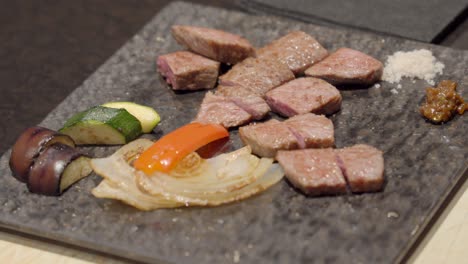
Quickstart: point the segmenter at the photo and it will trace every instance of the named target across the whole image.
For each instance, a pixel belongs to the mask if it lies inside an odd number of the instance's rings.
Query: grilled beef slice
[[[269,111],[269,107],[263,99],[259,97],[248,97],[244,98],[216,96],[210,92],[207,92],[203,100],[198,113],[194,121],[204,123],[212,123],[224,126],[225,128],[234,127],[248,123],[253,120],[261,120]]]
[[[350,190],[357,193],[378,191],[382,189],[384,180],[384,164],[383,155],[381,151],[371,146],[362,144],[358,144],[351,147],[340,149],[315,149],[289,150],[282,150],[278,151],[276,158],[285,171],[285,174],[289,181],[296,187],[309,195],[340,194],[345,193],[345,181],[348,185]]]
[[[330,55],[323,60],[313,65],[305,71],[305,75],[324,79],[334,84],[359,84],[370,85],[380,80],[383,72],[383,64],[376,59],[359,51],[347,48],[341,48]]]
[[[250,114],[254,120],[260,120],[264,118],[268,113],[270,110],[270,108],[266,102],[261,97],[255,96],[249,96],[245,97],[229,97],[229,99],[242,109]]]
[[[219,30],[208,28],[183,25],[174,25],[172,28],[172,34],[178,43],[192,51],[217,61],[230,64],[235,64],[250,56],[255,56],[255,50],[248,40],[238,35]]]
[[[333,195],[346,193],[346,182],[337,162],[334,151],[330,148],[324,149],[311,149],[284,151],[282,150],[278,151],[276,158],[284,170],[287,178],[294,186],[306,194],[311,196],[324,195]]]
[[[236,85],[232,84],[234,85],[219,85],[217,86],[215,94],[220,96],[239,97],[245,97],[254,96],[261,97],[258,95],[253,91],[241,85]]]
[[[188,51],[179,51],[172,53],[159,56],[157,60],[158,71],[166,78],[167,83],[171,85],[173,90],[190,90],[209,89],[214,88],[219,72],[220,63],[193,53]]]
[[[259,156],[272,158],[275,157],[276,153],[279,149],[287,149],[285,150],[296,149],[299,147],[297,139],[287,126],[284,125],[284,123],[274,119],[272,119],[266,122],[253,124],[242,127],[239,128],[239,134],[241,139],[245,145],[249,145],[251,148],[253,153]]]
[[[382,189],[384,181],[384,164],[383,153],[379,150],[371,146],[362,144],[358,144],[351,147],[336,150],[338,157],[338,161],[343,171],[343,173],[346,178],[352,192],[369,192],[378,191]]]
[[[323,80],[311,77],[305,77],[296,79],[282,85],[268,92],[265,97],[268,104],[273,111],[281,115],[290,117],[296,115],[311,112],[317,114],[324,114],[328,115],[337,112],[341,107],[342,98],[340,92],[332,85]]]
[[[198,113],[194,121],[202,123],[212,123],[221,125],[227,128],[229,127],[233,127],[250,122],[252,120],[252,116],[241,108],[225,97],[213,95],[212,93],[208,92],[205,96],[202,102]]]
[[[327,50],[320,45],[315,38],[302,31],[294,31],[257,50],[257,57],[261,58],[268,57],[274,57],[287,66],[294,74],[299,75],[303,74],[305,70],[317,62],[325,58],[328,54]]]
[[[333,124],[331,120],[322,115],[317,115],[309,113],[309,114],[298,115],[290,118],[283,122],[290,128],[298,140],[299,148],[325,148],[334,146],[334,128]]]
[[[239,134],[241,139],[245,145],[250,145],[253,153],[263,157],[275,157],[277,150],[289,150],[293,149],[314,147],[319,148],[324,148],[333,146],[334,142],[334,136],[333,123],[327,117],[308,113],[309,114],[299,115],[283,122],[273,119],[264,123],[247,125],[239,128]]]
[[[284,65],[274,58],[265,58],[261,59],[255,58],[248,58],[243,61],[235,65],[224,75],[220,76],[219,81],[220,86],[216,94],[227,96],[254,95],[263,97],[266,92],[290,80],[294,79],[294,74]]]

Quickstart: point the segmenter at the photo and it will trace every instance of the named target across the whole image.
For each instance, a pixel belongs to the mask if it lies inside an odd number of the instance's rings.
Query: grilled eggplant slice
[[[60,143],[71,147],[75,147],[75,144],[72,138],[68,136],[46,128],[38,126],[34,126],[26,129],[18,138],[12,149],[9,164],[15,178],[22,182],[28,182],[28,178],[29,172],[37,157],[50,145],[56,143]]]
[[[36,161],[31,168],[27,184],[29,191],[34,193],[52,196],[58,196],[74,183],[90,174],[92,170],[90,163],[90,158],[82,154],[74,148],[63,144],[57,143],[47,147],[36,160]]]

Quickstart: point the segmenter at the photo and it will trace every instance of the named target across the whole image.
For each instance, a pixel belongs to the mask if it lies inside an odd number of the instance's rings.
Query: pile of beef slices
[[[214,92],[207,91],[194,121],[205,123],[216,123],[228,128],[238,128],[241,139],[258,156],[275,158],[282,166],[290,183],[307,195],[331,195],[349,193],[375,192],[382,189],[384,182],[384,167],[383,152],[371,146],[360,144],[340,149],[334,148],[334,127],[332,121],[326,117],[340,111],[342,99],[340,92],[334,85],[371,85],[381,79],[383,68],[382,63],[374,58],[359,51],[347,48],[341,48],[330,54],[315,38],[302,31],[294,31],[256,50],[248,40],[238,35],[215,29],[182,25],[173,25],[172,34],[177,42],[189,50],[160,55],[157,61],[159,71],[174,90],[199,90],[216,88]],[[221,63],[233,66],[226,73],[218,78]],[[265,122],[270,111],[286,118],[282,121],[271,118]]]

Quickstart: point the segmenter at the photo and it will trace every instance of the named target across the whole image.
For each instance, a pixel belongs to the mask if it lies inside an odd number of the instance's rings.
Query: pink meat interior
[[[168,84],[173,86],[173,89],[177,89],[178,88],[174,78],[175,78],[174,74],[164,57],[159,57],[157,61],[157,66],[160,73],[165,77],[166,81]]]

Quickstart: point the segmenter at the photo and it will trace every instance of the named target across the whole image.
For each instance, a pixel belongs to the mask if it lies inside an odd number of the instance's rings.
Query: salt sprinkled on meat
[[[402,77],[406,77],[423,79],[431,85],[434,85],[434,79],[437,74],[442,74],[445,65],[442,63],[436,60],[431,51],[425,49],[416,50],[407,52],[399,51],[388,57],[383,73],[382,80],[392,83],[398,83]]]

